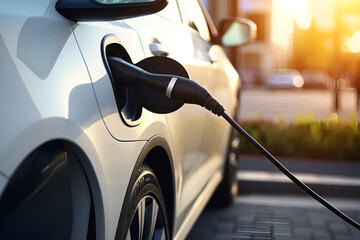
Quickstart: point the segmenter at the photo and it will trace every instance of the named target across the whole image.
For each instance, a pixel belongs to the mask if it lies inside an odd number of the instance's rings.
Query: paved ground
[[[278,160],[287,168],[293,172],[308,173],[318,174],[333,175],[340,175],[352,177],[360,177],[360,161],[338,161],[322,159],[306,159],[292,158],[278,157]],[[238,162],[238,171],[257,171],[280,172],[266,157],[259,155],[240,155]]]
[[[239,170],[237,174],[240,186],[240,194],[232,206],[224,209],[206,209],[188,236],[187,240],[202,240],[259,239],[320,240],[360,240],[360,232],[346,223],[313,199],[305,195],[303,191],[285,177],[267,160],[263,157],[255,156],[241,156],[239,162]],[[307,159],[280,159],[284,165],[309,186],[324,197],[332,204],[360,223],[360,163],[332,162],[326,161],[318,162]]]
[[[212,240],[259,239],[280,240],[284,239],[295,240],[356,240],[360,239],[360,232],[353,227],[344,222],[312,199],[305,196],[273,195],[239,195],[235,202],[231,207],[218,210],[207,209],[201,216],[186,240]],[[360,220],[360,199],[334,199],[332,198],[328,200],[358,222]]]
[[[352,197],[360,198],[360,161],[353,162],[326,160],[320,160],[285,158],[279,158],[278,160],[297,177],[311,188],[321,195],[331,196]],[[283,174],[267,159],[261,156],[248,156],[240,156],[238,164],[238,170],[237,177],[239,181],[239,189],[240,193],[255,193],[298,194],[304,194],[303,190],[294,184]]]
[[[274,240],[288,239],[293,240],[360,240],[360,231],[346,223],[324,207],[308,196],[279,172],[268,160],[262,157],[242,156],[239,163],[239,171],[237,175],[240,186],[240,194],[232,206],[224,209],[206,209],[188,236],[187,240],[269,239]],[[304,182],[324,197],[331,203],[358,222],[360,222],[360,163],[331,162],[327,161],[318,162],[307,159],[280,159],[284,165]],[[239,118],[246,119],[260,116],[269,119],[275,120],[280,117],[286,121],[293,121],[300,113],[304,116],[311,114],[317,119],[329,118],[334,111],[334,92],[323,90],[304,90],[300,91],[288,90],[244,89],[241,96]],[[347,89],[340,93],[338,117],[347,120],[351,119],[355,108],[356,96],[353,89]]]

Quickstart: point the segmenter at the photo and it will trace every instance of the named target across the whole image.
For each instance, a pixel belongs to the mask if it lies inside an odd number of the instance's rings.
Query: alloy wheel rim
[[[166,232],[162,210],[159,206],[158,202],[151,196],[145,196],[141,200],[137,206],[135,211],[132,217],[131,223],[128,230],[126,240],[166,240]]]

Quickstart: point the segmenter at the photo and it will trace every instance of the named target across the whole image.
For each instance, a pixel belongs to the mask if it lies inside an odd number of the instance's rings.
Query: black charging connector
[[[207,90],[195,82],[187,78],[172,75],[162,74],[154,74],[144,70],[132,64],[127,62],[120,58],[109,55],[108,59],[110,68],[114,79],[124,86],[144,85],[157,91],[176,101],[191,104],[196,104],[204,107],[215,114],[219,116],[225,111],[222,105],[211,96]]]
[[[351,225],[360,230],[360,224],[352,219],[328,202],[296,177],[260,144],[235,122],[225,111],[225,110],[221,104],[209,94],[207,90],[192,80],[182,77],[171,75],[150,73],[117,57],[109,57],[109,64],[115,79],[125,86],[140,84],[145,85],[167,96],[168,97],[180,102],[199,105],[207,109],[217,115],[222,117],[235,129],[249,141],[263,154],[283,173],[292,181],[301,188],[308,194],[335,214]]]

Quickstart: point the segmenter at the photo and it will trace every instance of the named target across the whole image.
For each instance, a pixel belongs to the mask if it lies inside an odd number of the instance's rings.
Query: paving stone
[[[280,227],[274,227],[274,234],[277,235],[290,235],[291,233],[291,231],[289,227],[284,227],[286,228]]]
[[[276,240],[291,240],[291,236],[289,235],[275,235],[274,238]]]
[[[235,228],[235,224],[233,223],[219,223],[216,227],[216,232],[218,233],[220,232],[233,233]]]
[[[293,232],[293,235],[296,237],[302,237],[304,239],[311,239],[311,235],[312,233],[308,230],[310,229],[302,228],[295,228]]]
[[[214,238],[214,240],[232,240],[233,238],[233,236],[231,235],[216,235]]]
[[[350,236],[335,236],[335,238],[333,239],[338,240],[358,240],[360,239]]]
[[[195,227],[194,229],[189,235],[188,239],[195,239],[203,237],[205,237],[209,238],[215,235],[215,231],[211,229],[207,228],[205,228]]]
[[[314,230],[309,230],[312,232],[312,236],[313,236],[318,239],[319,238],[325,238],[330,239],[331,237],[331,233],[330,233],[325,229],[316,229]]]
[[[302,207],[282,207],[278,205],[274,206],[270,205],[260,206],[253,204],[236,203],[227,209],[205,211],[196,224],[186,240],[231,240],[235,239],[278,240],[360,240],[360,231],[349,225],[324,208],[312,208],[305,205]],[[359,221],[360,213],[360,209],[346,212],[355,220]]]
[[[333,239],[329,236],[327,237],[314,237],[311,239],[318,240],[326,240]]]
[[[359,230],[354,227],[350,226],[350,232],[352,236],[357,236],[358,238],[359,240],[360,238],[360,230]]]

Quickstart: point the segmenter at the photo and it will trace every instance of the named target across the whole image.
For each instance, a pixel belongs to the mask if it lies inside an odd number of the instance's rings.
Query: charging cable
[[[144,85],[158,91],[170,98],[183,103],[196,104],[204,107],[215,114],[222,117],[235,129],[249,141],[263,154],[283,173],[292,181],[301,188],[308,194],[335,214],[351,225],[360,230],[360,224],[352,219],[328,202],[296,177],[260,144],[242,128],[226,113],[224,108],[217,100],[213,98],[207,90],[192,80],[182,77],[171,75],[150,73],[117,57],[110,56],[108,59],[110,68],[114,79],[124,86],[140,85]]]
[[[249,141],[262,153],[283,173],[292,181],[301,188],[308,194],[324,206],[341,218],[345,221],[353,226],[359,230],[360,230],[360,224],[356,222],[338,209],[331,204],[315,192],[309,187],[297,178],[284,166],[273,156],[260,144],[243,129],[229,116],[224,112],[222,115],[235,129]]]

